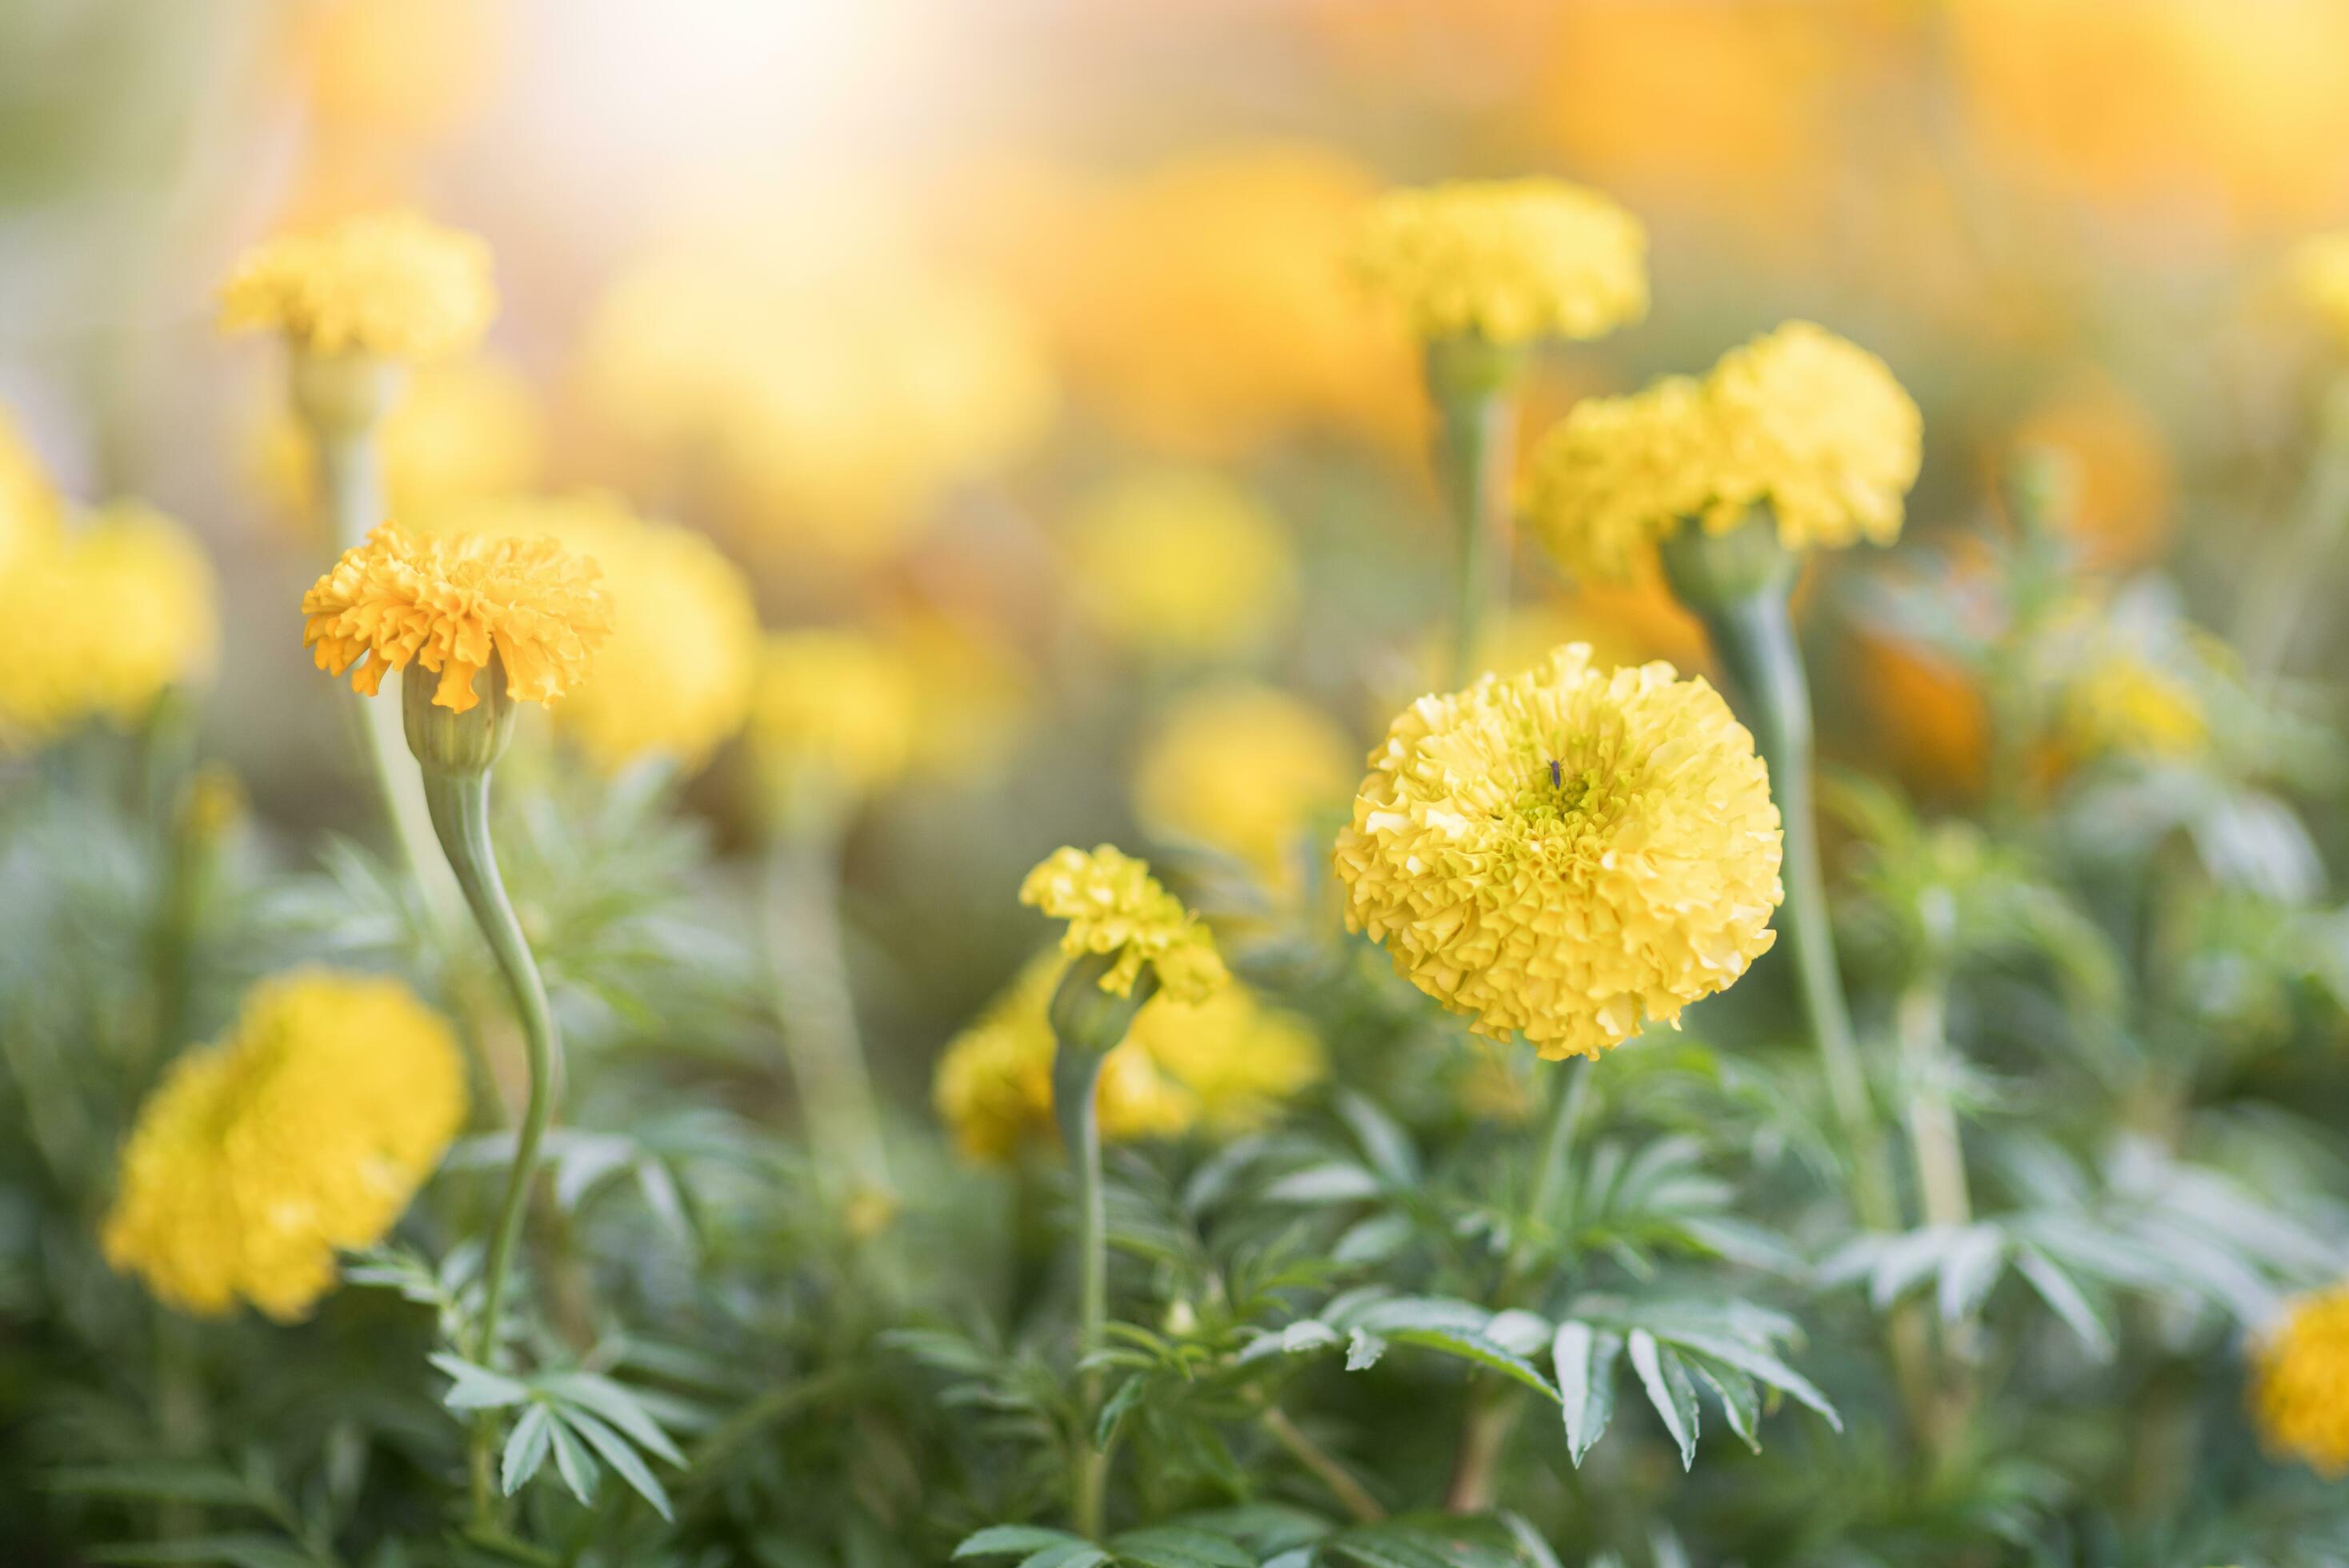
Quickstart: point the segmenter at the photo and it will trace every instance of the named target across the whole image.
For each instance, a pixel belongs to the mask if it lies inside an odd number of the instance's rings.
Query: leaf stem
[[[499,873],[489,830],[489,770],[459,772],[429,771],[421,775],[429,816],[450,866],[510,990],[523,1031],[528,1076],[527,1098],[512,1161],[488,1247],[480,1317],[471,1354],[475,1362],[491,1367],[497,1353],[503,1301],[543,1143],[560,1089],[561,1044],[538,969]],[[492,1522],[491,1450],[494,1438],[494,1419],[481,1419],[474,1427],[471,1460],[475,1515],[484,1525]]]
[[[1056,1051],[1053,1073],[1054,1106],[1071,1173],[1078,1233],[1079,1311],[1077,1352],[1081,1366],[1103,1346],[1107,1315],[1106,1210],[1096,1092],[1104,1053],[1075,1048],[1064,1038]],[[1107,1457],[1098,1445],[1092,1425],[1102,1399],[1099,1371],[1087,1367],[1079,1382],[1080,1423],[1071,1443],[1071,1507],[1073,1529],[1090,1540],[1099,1537],[1102,1520]]]
[[[1259,1413],[1259,1422],[1276,1441],[1319,1480],[1359,1522],[1376,1523],[1387,1518],[1387,1510],[1348,1469],[1301,1429],[1276,1405],[1268,1404]]]
[[[1514,394],[1522,363],[1522,354],[1475,339],[1436,341],[1427,346],[1425,378],[1437,415],[1433,459],[1437,480],[1459,536],[1453,676],[1463,685],[1475,676],[1485,617],[1490,610],[1506,603],[1509,590],[1511,542],[1509,484],[1515,463],[1516,410]]]
[[[766,906],[771,972],[782,1042],[800,1091],[810,1140],[825,1155],[824,1164],[849,1176],[852,1200],[870,1194],[886,1199],[893,1192],[876,1100],[862,1046],[848,978],[839,916],[841,840],[837,829],[813,826],[779,830],[768,853]]]

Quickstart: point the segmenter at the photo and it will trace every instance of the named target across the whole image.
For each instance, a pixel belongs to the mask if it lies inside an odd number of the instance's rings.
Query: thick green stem
[[[1438,481],[1457,531],[1459,549],[1454,632],[1454,680],[1463,684],[1475,677],[1485,618],[1495,607],[1506,604],[1509,593],[1511,544],[1509,489],[1515,465],[1516,389],[1523,362],[1522,352],[1471,339],[1440,341],[1428,346],[1425,376],[1437,417],[1433,459]]]
[[[1574,1057],[1562,1065],[1552,1095],[1550,1115],[1526,1207],[1519,1217],[1495,1300],[1501,1308],[1514,1306],[1528,1281],[1533,1250],[1532,1236],[1555,1207],[1570,1163],[1573,1146],[1589,1096],[1592,1075],[1588,1058]],[[1470,1515],[1486,1511],[1496,1500],[1500,1467],[1521,1411],[1523,1389],[1510,1385],[1473,1391],[1445,1500],[1448,1511]]]
[[[841,842],[837,830],[779,831],[768,856],[766,909],[771,966],[782,1042],[801,1093],[809,1135],[827,1168],[846,1175],[849,1199],[886,1198],[893,1192],[877,1105],[856,1022],[839,919]]]
[[[1812,799],[1813,718],[1806,675],[1788,606],[1795,562],[1775,545],[1767,518],[1754,517],[1727,535],[1715,535],[1689,523],[1667,543],[1662,558],[1675,594],[1704,621],[1733,705],[1755,737],[1781,817],[1785,900],[1780,915],[1802,1001],[1820,1057],[1833,1107],[1853,1152],[1855,1204],[1869,1229],[1898,1230],[1901,1222],[1885,1142],[1862,1067],[1838,972]]]
[[[458,887],[433,851],[433,828],[418,765],[406,748],[398,707],[351,693],[364,751],[401,860],[419,889],[437,930],[445,936],[456,931]],[[316,456],[322,496],[334,547],[339,552],[358,543],[387,517],[378,423],[338,417],[348,410],[316,407],[317,399],[304,397],[298,370],[296,406],[304,414]]]
[[[492,1366],[497,1354],[502,1310],[541,1149],[560,1089],[561,1047],[541,976],[497,869],[489,827],[489,770],[424,773],[424,795],[442,851],[512,995],[525,1046],[529,1088],[511,1169],[489,1243],[480,1315],[471,1352],[476,1362]],[[482,1523],[491,1523],[490,1451],[494,1437],[494,1422],[476,1422],[472,1458],[475,1512]]]
[[[1939,975],[1928,975],[1907,987],[1897,1005],[1896,1024],[1909,1089],[1907,1111],[1923,1215],[1929,1224],[1960,1227],[1971,1222],[1971,1206],[1961,1132],[1949,1091],[1948,1050],[1945,1033],[1946,990]]]

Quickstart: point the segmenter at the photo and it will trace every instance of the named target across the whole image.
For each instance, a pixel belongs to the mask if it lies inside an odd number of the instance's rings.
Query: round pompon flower
[[[0,565],[0,746],[44,742],[92,717],[127,726],[137,723],[166,687],[199,679],[212,668],[219,639],[213,573],[201,547],[181,525],[141,504],[121,502],[101,509],[67,531],[42,531]]]
[[[1336,721],[1309,704],[1275,688],[1238,682],[1194,691],[1178,699],[1152,728],[1137,764],[1132,789],[1135,814],[1154,833],[1210,845],[1247,863],[1268,883],[1284,891],[1295,885],[1305,827],[1317,811],[1342,804],[1354,779],[1359,751]]]
[[[1423,340],[1475,337],[1506,346],[1546,337],[1589,339],[1641,318],[1648,306],[1644,229],[1633,215],[1599,192],[1556,180],[1460,182],[1390,192],[1371,206],[1355,247],[1355,269],[1369,288],[1398,307]]]
[[[1297,570],[1294,549],[1280,520],[1246,490],[1210,470],[1172,469],[1130,475],[1086,499],[1073,520],[1067,546],[1071,577],[1080,608],[1104,638],[1140,655],[1206,660],[1240,654],[1259,645],[1287,620],[1295,603]]]
[[[420,539],[387,523],[348,552],[305,594],[305,645],[314,648],[316,666],[338,676],[348,671],[355,690],[372,696],[387,671],[417,665],[441,676],[430,702],[456,713],[469,712],[481,698],[474,679],[495,657],[502,664],[509,697],[551,704],[586,679],[595,651],[612,631],[612,610],[594,562],[568,553],[552,538],[518,539],[481,534]]]
[[[282,1322],[300,1318],[336,1281],[336,1251],[373,1245],[388,1231],[444,1152],[464,1117],[463,1069],[450,1026],[397,981],[306,969],[264,981],[249,993],[227,1037],[181,1055],[147,1101],[121,1156],[119,1194],[103,1229],[103,1250],[115,1269],[140,1274],[159,1299],[194,1314],[221,1315],[243,1299]]]
[[[2255,1345],[2251,1408],[2262,1439],[2273,1452],[2298,1458],[2329,1479],[2349,1474],[2349,1286],[2336,1286],[2293,1299],[2281,1323]]]
[[[489,247],[476,236],[436,225],[412,211],[396,210],[357,215],[316,230],[284,234],[260,243],[243,256],[221,292],[222,329],[275,328],[302,348],[326,354],[356,353],[411,361],[437,358],[470,349],[480,341],[497,308]]]
[[[1712,437],[1702,384],[1689,377],[1667,377],[1631,395],[1582,398],[1537,448],[1526,484],[1524,510],[1533,529],[1561,564],[1578,577],[1618,583],[1638,578],[1656,542],[1707,503]]]
[[[611,631],[587,676],[554,711],[555,727],[599,769],[613,772],[646,756],[663,756],[693,769],[744,725],[761,647],[757,615],[749,580],[705,535],[639,518],[612,495],[589,492],[556,498],[509,498],[424,514],[424,529],[439,537],[476,533],[521,541],[543,535],[596,565],[611,612]]]
[[[1115,954],[1116,963],[1101,979],[1101,989],[1117,996],[1129,996],[1145,964],[1154,968],[1163,992],[1182,1001],[1200,1002],[1226,983],[1229,976],[1208,930],[1150,874],[1147,863],[1104,844],[1089,852],[1068,846],[1056,851],[1030,872],[1019,891],[1019,901],[1069,924],[1060,945],[1066,954]]]
[[[759,671],[749,728],[752,751],[770,786],[791,805],[809,791],[840,804],[883,790],[904,775],[916,757],[920,696],[914,671],[896,648],[874,636],[849,630],[805,629],[769,637]]]
[[[1790,550],[1892,542],[1903,523],[1903,498],[1919,473],[1922,423],[1919,407],[1879,357],[1815,325],[1796,320],[1723,356],[1707,377],[1705,393],[1713,428],[1707,526],[1721,531],[1736,525],[1750,506],[1767,504],[1775,516],[1781,542]]]
[[[1666,663],[1599,672],[1582,644],[1557,649],[1546,665],[1506,678],[1488,675],[1463,693],[1423,697],[1394,720],[1336,845],[1336,870],[1349,890],[1348,923],[1386,944],[1399,972],[1491,1039],[1520,1031],[1547,1057],[1599,1054],[1733,983],[1775,939],[1768,923],[1780,900],[1781,822],[1752,738],[1704,680],[1680,680]]]

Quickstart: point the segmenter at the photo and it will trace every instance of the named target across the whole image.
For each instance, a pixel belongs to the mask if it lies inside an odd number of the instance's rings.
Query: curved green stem
[[[489,827],[489,771],[461,772],[431,771],[422,775],[425,799],[443,851],[512,996],[525,1043],[529,1090],[512,1164],[492,1234],[483,1274],[483,1294],[472,1355],[477,1363],[491,1365],[497,1352],[502,1309],[541,1148],[560,1088],[561,1046],[541,976],[497,869]],[[481,1422],[475,1427],[472,1460],[475,1511],[485,1522],[489,1514],[489,1454],[494,1423]]]
[[[1509,486],[1515,461],[1515,392],[1523,353],[1475,339],[1438,341],[1428,346],[1424,374],[1438,417],[1433,458],[1437,479],[1459,534],[1454,634],[1454,679],[1462,684],[1475,678],[1485,615],[1507,601],[1510,575]]]
[[[1711,599],[1680,594],[1704,622],[1735,705],[1754,735],[1781,817],[1785,900],[1781,915],[1805,1012],[1817,1045],[1834,1109],[1852,1149],[1856,1166],[1854,1198],[1864,1222],[1874,1230],[1898,1230],[1900,1220],[1882,1130],[1873,1106],[1840,981],[1820,858],[1812,794],[1813,721],[1806,680],[1784,583]],[[1763,525],[1749,521],[1741,533]]]
[[[433,827],[419,768],[406,748],[398,706],[352,694],[367,759],[400,857],[423,896],[428,913],[443,936],[455,932],[458,888],[433,852]],[[324,419],[307,421],[335,550],[351,549],[385,518],[386,503],[377,427],[371,423],[357,429],[338,428]]]

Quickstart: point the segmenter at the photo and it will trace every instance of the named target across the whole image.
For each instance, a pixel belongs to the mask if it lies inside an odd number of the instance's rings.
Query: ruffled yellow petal
[[[1089,852],[1065,846],[1032,869],[1020,888],[1019,901],[1069,923],[1061,944],[1063,953],[1113,954],[1116,961],[1101,981],[1102,990],[1127,996],[1146,965],[1155,969],[1163,991],[1183,1001],[1201,1001],[1229,980],[1208,929],[1151,875],[1146,862],[1126,856],[1111,845],[1102,845]]]
[[[284,234],[258,244],[242,258],[221,292],[221,323],[223,330],[277,329],[304,348],[324,354],[361,353],[404,360],[425,360],[463,352],[478,345],[497,308],[490,250],[478,237],[436,225],[411,211],[387,211],[358,215],[311,231]]]
[[[1497,344],[1518,344],[1543,337],[1591,339],[1643,317],[1648,305],[1644,228],[1635,217],[1602,194],[1566,181],[1532,180],[1458,183],[1391,192],[1374,204],[1366,219],[1354,253],[1355,271],[1371,291],[1397,307],[1422,339],[1476,336]]]

